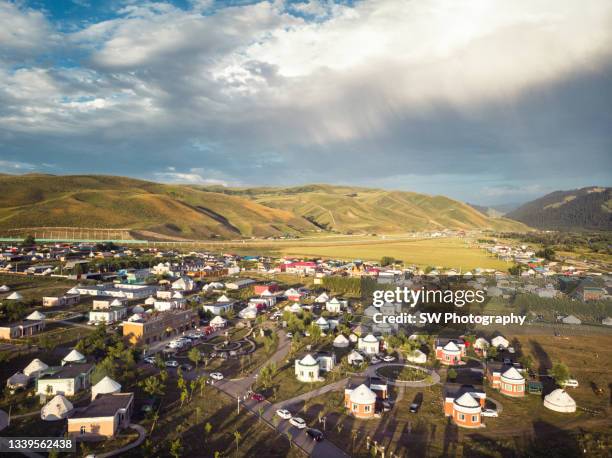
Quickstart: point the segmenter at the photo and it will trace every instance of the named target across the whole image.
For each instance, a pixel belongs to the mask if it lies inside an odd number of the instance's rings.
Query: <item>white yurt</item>
[[[120,300],[115,298],[110,304],[110,306],[115,307],[121,306],[124,304]]]
[[[222,328],[226,326],[227,324],[227,320],[222,317],[218,315],[217,315],[210,321],[210,325],[214,327],[215,328]]]
[[[504,348],[508,348],[509,346],[509,342],[507,339],[500,335],[495,337],[491,340],[491,345],[498,348],[500,347]]]
[[[343,334],[339,334],[334,340],[332,345],[336,348],[347,348],[349,345],[349,341]]]
[[[132,312],[135,314],[141,314],[145,312],[145,310],[142,306],[138,305],[137,305],[133,307]]]
[[[310,383],[320,381],[319,372],[320,370],[319,363],[311,354],[307,354],[304,358],[295,360],[295,374],[298,381]]]
[[[473,347],[476,349],[480,350],[484,350],[489,347],[489,343],[486,338],[480,337],[474,341]]]
[[[18,292],[14,292],[5,298],[8,300],[13,300],[18,301],[23,300],[23,296]]]
[[[295,303],[291,305],[288,310],[292,313],[301,313],[303,310],[300,304],[299,303]]]
[[[348,363],[351,364],[362,364],[364,361],[364,357],[358,352],[354,350],[347,356]]]
[[[106,376],[91,388],[92,395],[91,397],[92,401],[100,394],[104,394],[117,393],[121,392],[121,384],[107,376]]]
[[[45,421],[56,421],[61,420],[67,418],[71,414],[73,410],[73,406],[71,402],[66,399],[63,395],[57,395],[49,401],[41,410],[41,419]]]
[[[153,296],[150,296],[143,302],[147,305],[153,305],[156,301],[156,300]]]
[[[326,303],[329,299],[328,293],[324,292],[318,296],[315,300],[316,303]]]
[[[35,321],[44,320],[46,317],[42,312],[38,311],[34,311],[26,317],[26,320],[30,320]]]
[[[427,355],[419,349],[416,349],[410,353],[406,356],[406,360],[413,363],[424,364],[427,362]]]
[[[62,360],[62,365],[73,363],[85,363],[86,361],[86,357],[78,351],[76,349],[72,349]]]
[[[359,338],[358,343],[358,349],[363,351],[367,354],[374,355],[378,354],[380,351],[380,344],[377,338],[373,334],[369,334],[363,338]]]
[[[0,293],[5,293],[10,291],[10,289],[7,285],[3,285],[1,286],[0,287]]]
[[[17,372],[8,378],[6,384],[9,389],[23,388],[27,386],[29,382],[29,377],[21,372]]]
[[[79,291],[75,286],[67,291],[67,294],[72,295],[80,294],[79,293]]]
[[[132,322],[135,321],[139,321],[143,319],[142,315],[138,313],[135,313],[129,317],[128,320],[128,321]]]
[[[23,372],[26,376],[31,377],[39,375],[41,372],[46,370],[49,366],[44,363],[40,359],[36,358],[29,363],[24,369]]]
[[[329,323],[325,318],[321,316],[321,317],[317,319],[315,323],[322,331],[326,331],[330,329],[330,327]]]
[[[227,302],[231,302],[231,300],[225,295],[223,295],[217,299],[217,302],[220,303]]]
[[[576,403],[572,397],[563,389],[559,388],[546,395],[544,399],[544,406],[549,409],[558,412],[567,413],[571,413],[576,411]]]

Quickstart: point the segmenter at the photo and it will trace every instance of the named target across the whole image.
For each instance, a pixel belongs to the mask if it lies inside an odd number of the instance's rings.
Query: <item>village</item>
[[[609,427],[612,320],[612,275],[595,266],[571,260],[551,261],[527,245],[480,244],[479,249],[511,261],[509,271],[481,268],[466,271],[448,266],[419,267],[389,258],[379,262],[335,259],[247,255],[125,246],[108,243],[38,243],[32,237],[20,243],[5,244],[0,252],[0,383],[0,427],[3,437],[69,437],[77,440],[79,456],[254,456],[408,456],[409,449],[421,456],[476,453],[486,443],[498,452],[535,450],[546,445],[548,436],[565,431],[557,446],[589,451],[589,456],[603,456],[610,445],[603,432]],[[393,302],[373,305],[372,291],[400,287],[443,291],[460,287],[482,292],[487,300],[480,306],[452,306],[458,312],[484,315],[516,313],[526,317],[524,325],[409,326],[373,318],[405,312],[404,304]]]

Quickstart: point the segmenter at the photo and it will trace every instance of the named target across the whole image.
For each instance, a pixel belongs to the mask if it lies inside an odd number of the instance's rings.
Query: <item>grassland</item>
[[[444,197],[405,192],[323,185],[306,186],[297,188],[238,189],[212,188],[183,185],[167,185],[121,177],[103,176],[57,176],[33,174],[20,176],[0,175],[0,183],[3,193],[0,197],[0,229],[65,226],[72,227],[124,228],[134,230],[133,235],[143,238],[153,238],[161,235],[179,240],[230,239],[323,233],[395,233],[418,230],[459,229],[485,229],[523,231],[527,229],[524,225],[510,220],[487,217],[466,204]]]
[[[504,409],[499,418],[485,418],[486,428],[477,430],[465,430],[450,424],[443,414],[442,386],[438,385],[422,389],[410,388],[392,391],[392,395],[397,401],[392,411],[375,420],[358,420],[346,414],[342,401],[342,392],[332,392],[312,399],[295,407],[297,413],[313,426],[321,428],[317,420],[321,414],[326,416],[326,437],[355,457],[370,457],[366,447],[367,436],[398,456],[412,456],[419,457],[448,456],[469,457],[476,456],[499,457],[522,456],[606,456],[612,443],[612,422],[610,418],[610,388],[608,384],[612,374],[609,364],[612,359],[612,335],[560,338],[544,335],[522,335],[510,338],[518,352],[534,357],[536,372],[545,374],[554,361],[561,361],[568,365],[570,372],[580,381],[580,388],[568,390],[579,406],[577,413],[563,414],[553,412],[543,407],[542,398],[537,395],[529,395],[522,399],[510,399],[486,386],[487,396],[501,403]],[[418,394],[424,395],[418,414],[409,413],[409,406]],[[550,379],[544,378],[545,394],[554,388]],[[594,385],[604,390],[603,396],[595,393]]]
[[[378,261],[384,256],[391,256],[402,261],[408,265],[460,268],[464,270],[473,269],[477,267],[505,270],[509,267],[507,263],[487,255],[485,251],[467,245],[462,239],[454,238],[393,241],[359,242],[335,245],[317,244],[283,246],[279,248],[281,254],[304,256],[318,256],[331,258],[373,260]]]

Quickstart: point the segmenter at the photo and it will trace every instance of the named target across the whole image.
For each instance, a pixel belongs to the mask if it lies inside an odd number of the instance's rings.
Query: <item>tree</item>
[[[457,378],[457,372],[454,368],[450,368],[447,374],[449,379],[453,381]]]
[[[521,364],[526,370],[531,370],[533,367],[534,362],[532,357],[529,355],[524,355],[519,358],[520,365]]]
[[[163,396],[164,392],[164,385],[162,381],[158,377],[154,376],[149,376],[140,383],[141,388],[142,386],[143,391],[153,397],[157,395]]]
[[[199,364],[202,360],[202,356],[199,350],[195,347],[193,347],[188,353],[188,357],[195,365],[197,370]]]
[[[36,241],[33,235],[30,234],[26,236],[22,242],[22,247],[26,248],[33,247],[36,245]]]
[[[315,323],[312,323],[309,327],[310,339],[311,337],[312,342],[316,344],[320,341],[322,332],[320,327]]]
[[[494,359],[498,354],[498,350],[495,346],[491,346],[487,348],[487,357],[491,359]]]
[[[213,428],[212,424],[209,422],[207,422],[204,426],[204,432],[205,440],[208,440]]]
[[[236,448],[237,454],[239,451],[239,446],[241,439],[241,435],[239,431],[234,431],[233,436],[234,434],[234,439],[236,444]]]
[[[555,250],[550,247],[545,247],[545,248],[536,252],[536,256],[539,257],[543,258],[550,261],[554,260],[555,256]]]
[[[570,373],[568,368],[564,363],[558,362],[552,365],[554,366],[549,370],[549,374],[555,381],[560,386],[570,378]]]
[[[182,442],[180,437],[177,438],[171,442],[170,449],[170,455],[174,458],[180,458],[182,454],[183,449]]]
[[[393,257],[389,256],[383,256],[381,259],[380,263],[383,267],[391,265],[395,263],[395,259]]]

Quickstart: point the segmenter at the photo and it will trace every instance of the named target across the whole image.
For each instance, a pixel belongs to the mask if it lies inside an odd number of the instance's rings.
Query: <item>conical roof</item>
[[[228,321],[222,317],[218,315],[219,316],[215,316],[211,321],[211,324],[224,324]]]
[[[225,295],[223,295],[217,299],[217,302],[230,302],[230,299]]]
[[[339,300],[335,297],[330,300],[329,299],[329,303],[334,305],[338,305],[340,304]]]
[[[300,360],[300,365],[309,366],[319,365],[318,364],[318,363],[311,354],[307,354],[305,357]]]
[[[328,323],[328,322],[325,318],[321,316],[320,318],[316,320],[316,324],[321,325],[327,325]]]
[[[28,376],[38,373],[47,369],[50,367],[40,360],[40,359],[37,358],[33,360],[24,368],[23,373]]]
[[[458,346],[452,341],[449,341],[443,348],[444,351],[447,352],[458,352],[460,351]]]
[[[67,291],[67,294],[75,295],[73,294],[79,294],[79,292],[77,288],[75,287],[72,288]]]
[[[153,305],[155,302],[156,301],[154,297],[152,296],[150,296],[143,302],[147,305]]]
[[[544,406],[552,410],[560,412],[574,412],[576,409],[576,403],[572,397],[563,389],[560,388],[553,391],[549,394],[545,396],[544,401]]]
[[[334,344],[339,343],[347,343],[349,342],[347,338],[342,334],[340,334],[333,340]]]
[[[327,293],[325,292],[323,292],[314,300],[319,303],[325,302],[329,300],[329,297]]]
[[[26,317],[26,320],[43,320],[47,317],[44,314],[39,311],[34,311]]]
[[[78,362],[86,360],[85,356],[75,349],[73,349],[63,358],[62,362]]]
[[[365,338],[362,339],[363,342],[370,343],[378,343],[378,339],[372,334],[368,334]]]
[[[358,352],[355,350],[354,350],[348,355],[348,359],[351,360],[359,359],[362,360],[364,359],[362,355]]]
[[[121,384],[120,384],[111,378],[107,376],[100,380],[97,384],[92,387],[92,400],[96,398],[97,395],[101,394],[116,393],[121,391]]]
[[[364,384],[361,384],[350,393],[350,399],[351,403],[362,404],[372,404],[376,402],[376,394],[368,387]]]
[[[141,306],[139,305],[137,305],[133,307],[132,312],[135,313],[139,314],[144,313],[145,309]]]
[[[112,306],[122,306],[122,302],[117,299],[115,299],[109,304]]]
[[[504,372],[501,376],[502,378],[512,382],[524,381],[524,378],[520,372],[514,367],[510,367],[509,369]]]
[[[73,404],[69,401],[62,395],[57,395],[49,401],[41,410],[41,419],[47,421],[55,421],[60,420],[66,418],[73,409]]]
[[[1,293],[5,293],[10,291],[10,289],[7,285],[4,285],[0,286],[0,291]]]
[[[302,307],[297,303],[295,303],[291,305],[289,309],[292,312],[300,312],[302,311]]]
[[[22,387],[27,385],[29,380],[28,376],[21,372],[17,372],[7,379],[7,386],[10,387]]]
[[[7,295],[6,299],[11,300],[22,300],[23,298],[23,297],[20,293],[15,291],[8,296]]]
[[[183,299],[184,297],[182,293],[178,291],[176,291],[172,296],[172,298],[177,299]]]
[[[473,408],[481,406],[480,405],[480,404],[471,394],[466,392],[461,396],[459,398],[455,399],[454,403],[460,406],[465,407]]]

